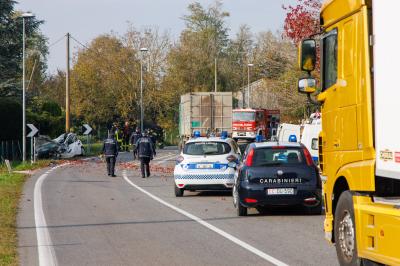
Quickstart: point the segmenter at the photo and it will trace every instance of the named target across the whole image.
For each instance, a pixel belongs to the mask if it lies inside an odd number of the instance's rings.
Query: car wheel
[[[178,188],[176,185],[175,188],[175,196],[178,197],[182,197],[184,193],[184,189],[182,188]]]
[[[233,196],[233,203],[236,210],[238,216],[247,216],[247,208],[241,205],[240,203],[239,196],[236,184],[234,187],[233,185],[233,192],[232,190]]]
[[[321,202],[316,206],[309,206],[311,207],[307,206],[305,207],[306,211],[307,214],[312,215],[321,215],[322,213],[322,202]]]
[[[355,226],[354,211],[352,195],[349,191],[346,191],[341,194],[335,211],[334,224],[334,232],[336,245],[336,249],[337,255],[340,265],[349,266],[361,266],[361,261],[358,257]]]

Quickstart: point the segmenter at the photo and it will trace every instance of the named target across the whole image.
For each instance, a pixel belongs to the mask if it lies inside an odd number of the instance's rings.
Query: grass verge
[[[87,144],[83,144],[85,151],[85,156],[97,156],[101,154],[102,150],[103,143],[101,142],[95,142],[90,145],[90,151],[88,148]]]
[[[25,180],[26,180],[26,175],[22,174],[14,173],[9,174],[5,166],[0,164],[0,265],[18,265],[17,239],[16,220],[19,202]],[[31,170],[44,167],[49,165],[50,161],[45,160],[43,161],[39,161],[33,165],[29,164],[13,163],[13,170],[23,171],[21,170]]]

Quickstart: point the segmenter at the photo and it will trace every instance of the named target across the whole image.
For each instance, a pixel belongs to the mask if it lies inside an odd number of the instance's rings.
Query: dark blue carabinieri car
[[[253,143],[248,146],[235,174],[235,182],[233,190],[233,202],[239,216],[247,216],[247,208],[256,208],[260,211],[269,206],[296,205],[300,206],[306,210],[308,214],[321,214],[322,210],[322,186],[318,168],[314,163],[310,154],[306,147],[302,144],[289,142],[285,143],[271,142],[266,142],[262,143]]]

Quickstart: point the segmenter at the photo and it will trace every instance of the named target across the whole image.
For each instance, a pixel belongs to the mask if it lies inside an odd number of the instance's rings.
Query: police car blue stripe
[[[191,179],[189,180],[197,179],[204,180],[204,179],[208,180],[213,179],[232,179],[234,178],[234,174],[229,174],[211,175],[198,175],[189,174],[185,175],[175,175],[175,179]]]
[[[198,168],[198,165],[205,164],[213,164],[212,169],[226,169],[228,166],[228,164],[215,163],[211,163],[212,162],[208,163],[194,163],[182,164],[182,167],[186,169],[192,169],[205,170],[202,168]]]

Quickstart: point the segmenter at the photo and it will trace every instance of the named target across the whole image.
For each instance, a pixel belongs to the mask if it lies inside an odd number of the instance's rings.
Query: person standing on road
[[[142,178],[149,177],[150,175],[150,168],[149,164],[150,162],[156,154],[151,138],[149,136],[147,131],[145,131],[144,133],[143,131],[143,136],[136,142],[136,146],[135,148],[138,153],[138,156],[141,162],[141,172]]]
[[[155,151],[156,147],[156,142],[157,140],[156,133],[152,130],[150,128],[149,132],[149,136],[153,143],[153,148]]]
[[[137,154],[136,144],[142,135],[139,129],[140,128],[136,128],[135,132],[133,132],[130,138],[130,143],[132,144],[133,148],[133,159],[136,160]]]
[[[126,121],[123,130],[123,148],[125,151],[129,151],[129,144],[131,133],[131,129],[128,121]]]
[[[118,123],[115,123],[115,132],[114,130],[115,139],[118,145],[118,149],[122,149],[123,139],[123,133],[121,129],[119,127]]]
[[[105,140],[104,141],[102,151],[105,157],[107,165],[107,168],[108,176],[116,177],[115,172],[115,167],[116,159],[118,155],[118,145],[113,133],[110,133],[107,139]]]

